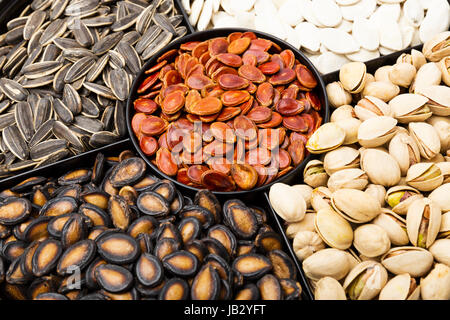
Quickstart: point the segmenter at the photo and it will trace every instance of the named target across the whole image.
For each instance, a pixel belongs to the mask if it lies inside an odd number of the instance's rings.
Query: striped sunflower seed
[[[43,77],[49,75],[53,74],[59,70],[63,65],[63,63],[55,61],[45,61],[43,62],[39,62],[31,64],[27,66],[23,69],[23,73],[27,79],[35,79]]]
[[[25,40],[30,40],[31,36],[38,30],[45,21],[47,17],[47,11],[38,10],[33,12],[30,16],[28,16],[25,26],[24,25],[23,38]]]
[[[74,116],[80,113],[82,109],[81,99],[79,94],[72,85],[68,84],[67,83],[64,87],[63,94],[63,102],[71,112]]]
[[[104,55],[96,61],[95,65],[90,70],[87,75],[86,77],[86,81],[88,82],[92,82],[96,80],[98,76],[102,73],[103,70],[108,63],[110,58],[111,57],[107,54],[108,55]]]
[[[32,147],[38,143],[47,139],[51,137],[53,134],[52,129],[53,131],[53,125],[55,121],[56,120],[50,119],[45,122],[37,129],[35,133],[29,142],[29,147]]]
[[[28,102],[23,101],[16,104],[15,109],[15,118],[16,124],[22,136],[25,141],[29,141],[32,137],[34,133],[33,114],[32,109]]]
[[[94,11],[100,5],[100,1],[98,0],[81,0],[77,1],[73,1],[66,7],[64,12],[66,16],[79,16],[86,13],[87,12]]]
[[[118,52],[125,58],[125,63],[126,65],[133,74],[137,74],[140,70],[142,67],[142,63],[140,58],[136,50],[129,43],[121,41],[118,45],[117,48]]]
[[[107,52],[111,49],[118,44],[118,43],[122,38],[124,33],[121,31],[106,36],[104,37],[92,47],[92,52],[97,55],[101,55]]]
[[[44,141],[37,144],[31,148],[30,149],[30,158],[34,161],[38,161],[43,160],[50,156],[59,151],[67,148],[68,144],[66,140],[62,139],[49,139],[51,140]]]
[[[88,82],[84,82],[83,85],[86,89],[94,93],[106,98],[110,99],[115,100],[116,98],[112,91],[107,87],[96,83]]]
[[[52,103],[51,101],[48,97],[44,97],[39,99],[34,110],[34,126],[35,130],[37,130],[47,121],[51,119],[52,113]]]
[[[69,0],[59,0],[57,1],[53,1],[50,10],[50,20],[54,20],[60,17],[63,13],[69,2]]]
[[[63,80],[67,83],[71,83],[78,80],[86,75],[91,69],[95,64],[95,60],[92,56],[88,56],[82,58],[73,64],[67,72]]]
[[[53,102],[53,109],[59,119],[65,123],[72,123],[74,119],[74,116],[70,109],[58,98],[55,98]]]
[[[29,150],[27,145],[25,141],[20,133],[18,128],[14,125],[4,128],[2,137],[9,151],[15,155],[18,159],[24,160],[28,158],[29,154]]]
[[[74,126],[93,134],[94,133],[101,131],[104,129],[103,123],[99,120],[83,116],[76,116],[73,124]]]
[[[0,115],[0,131],[7,127],[12,125],[15,124],[16,120],[15,119],[15,114],[13,113],[5,113],[7,114]]]
[[[39,43],[44,46],[50,43],[55,39],[63,35],[67,29],[67,21],[64,19],[57,19],[53,21],[52,21],[43,32],[40,38]]]
[[[89,143],[91,147],[95,148],[99,148],[113,143],[117,141],[120,137],[113,133],[108,131],[103,131],[95,133],[91,136]]]
[[[112,70],[111,73],[111,89],[114,94],[117,98],[118,100],[123,101],[127,98],[129,92],[130,86],[129,78],[127,72],[122,68],[117,68],[119,69]]]
[[[75,133],[66,126],[63,122],[59,121],[54,121],[52,131],[55,136],[59,139],[63,139],[67,141],[68,141],[68,143],[76,148],[81,149],[83,148],[83,146],[78,138]]]
[[[0,81],[0,90],[10,99],[16,101],[24,101],[29,93],[28,90],[24,89],[18,82],[10,79],[5,78],[1,78]]]
[[[149,59],[168,44],[169,44],[173,37],[172,33],[168,32],[164,30],[145,50],[142,54],[142,58],[145,60]]]

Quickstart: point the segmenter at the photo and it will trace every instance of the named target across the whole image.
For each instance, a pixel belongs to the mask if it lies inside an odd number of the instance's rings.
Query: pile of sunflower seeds
[[[17,171],[45,165],[70,156],[113,143],[126,135],[125,104],[132,82],[144,63],[162,48],[187,33],[186,27],[182,25],[183,17],[174,6],[174,0],[33,0],[20,15],[7,23],[7,32],[0,36],[0,178],[8,176]]]

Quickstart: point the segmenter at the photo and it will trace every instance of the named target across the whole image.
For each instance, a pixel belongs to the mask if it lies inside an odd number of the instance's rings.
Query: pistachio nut
[[[349,262],[345,251],[333,248],[327,248],[316,252],[304,260],[302,264],[305,273],[307,277],[313,280],[318,280],[324,277],[328,276],[333,278],[337,280],[341,280],[347,275],[350,270]]]
[[[357,139],[360,145],[367,148],[372,148],[384,145],[386,143],[395,135],[396,131],[397,120],[391,117],[383,116],[380,116],[366,119],[359,127],[357,135]]]
[[[411,243],[415,246],[423,248],[429,248],[433,243],[438,235],[441,223],[441,211],[439,206],[433,201],[427,198],[422,198],[414,201],[409,207],[406,218],[407,226],[407,232]]]
[[[352,95],[344,89],[342,85],[339,81],[334,81],[336,82],[329,83],[326,87],[327,94],[328,96],[328,100],[331,106],[335,108],[337,108],[343,105],[347,105],[351,103],[352,99]]]
[[[420,283],[421,289],[421,296],[423,300],[450,300],[450,268],[449,266],[439,263],[434,266],[434,267],[428,275],[424,278],[422,278]]]
[[[420,296],[420,285],[418,285],[415,279],[408,274],[404,273],[396,276],[387,282],[385,286],[381,291],[379,296],[379,300],[418,300]]]
[[[295,237],[298,232],[307,231],[315,231],[314,221],[316,213],[306,213],[304,218],[300,221],[291,223],[289,223],[286,229],[286,233],[287,237],[292,239],[295,238]]]
[[[355,229],[354,233],[354,237],[353,244],[357,251],[367,257],[373,258],[374,257],[380,256],[388,251],[391,247],[391,243],[387,233],[384,229],[379,226],[375,224],[364,224]]]
[[[437,133],[439,137],[441,146],[441,150],[440,151],[445,154],[446,152],[450,150],[450,121],[449,117],[433,116],[431,118],[427,119],[427,123],[428,123],[433,126]]]
[[[408,63],[412,65],[413,64],[412,55],[407,53],[403,53],[397,58],[396,63]]]
[[[375,81],[384,82],[390,82],[389,76],[390,72],[392,69],[392,65],[385,65],[380,67],[376,70],[374,75]]]
[[[334,173],[329,177],[327,185],[329,189],[333,192],[339,189],[344,188],[356,189],[360,190],[364,190],[368,183],[368,176],[363,170],[355,168],[351,168],[349,169],[345,169],[338,171]]]
[[[329,277],[324,277],[317,282],[315,287],[314,296],[315,300],[346,300],[345,292],[342,286],[336,279]]]
[[[428,105],[429,99],[423,95],[406,93],[405,94],[401,94],[393,98],[389,103],[390,107],[392,108],[394,117],[401,123],[408,123],[414,121],[424,121],[433,115]]]
[[[293,185],[292,187],[299,191],[304,199],[306,204],[307,209],[311,207],[311,197],[313,189],[313,188],[308,185],[304,184],[300,184],[298,185]]]
[[[338,148],[344,142],[345,138],[345,131],[335,123],[331,122],[325,124],[320,127],[312,134],[307,143],[306,147],[311,153],[315,154],[327,152],[334,149]]]
[[[450,183],[450,162],[446,161],[442,162],[435,163],[436,165],[441,171],[443,175],[443,180],[444,178],[443,184]]]
[[[429,249],[429,250],[434,257],[435,260],[441,263],[445,264],[450,267],[450,239],[437,239],[433,244]]]
[[[322,239],[325,243],[331,247],[338,249],[345,250],[349,248],[352,244],[353,238],[353,231],[349,222],[336,213],[335,211],[329,208],[325,208],[318,211],[315,217],[314,223],[316,232]]]
[[[369,148],[361,151],[361,169],[365,171],[369,178],[372,183],[382,185],[386,187],[392,186],[397,184],[400,180],[401,176],[400,168],[397,162],[390,154],[386,152],[381,149],[375,149]]]
[[[432,163],[439,164],[437,163],[443,162],[445,161],[445,157],[442,154],[438,153],[432,158],[430,159],[423,160],[423,162]]]
[[[386,190],[384,186],[375,184],[369,184],[364,191],[373,197],[378,200],[381,206],[384,206],[385,200]]]
[[[345,279],[343,287],[348,297],[352,300],[370,300],[377,296],[386,283],[388,277],[386,269],[379,263],[374,261],[363,261],[351,270]]]
[[[328,176],[323,166],[323,162],[319,160],[310,160],[306,165],[303,172],[303,179],[305,183],[314,188],[316,188],[320,186],[326,186],[328,180]]]
[[[339,73],[339,79],[344,89],[353,94],[361,92],[364,88],[365,83],[366,79],[366,73],[367,69],[365,64],[361,62],[351,62],[342,66]]]
[[[442,59],[442,58],[450,55],[450,31],[445,31],[437,34],[427,41],[424,44],[422,51],[425,57],[430,61],[436,62]]]
[[[385,102],[389,101],[400,93],[400,87],[390,82],[382,81],[376,81],[366,85],[362,93],[364,97],[367,96],[372,96],[380,99]]]
[[[381,262],[386,269],[392,273],[396,275],[407,273],[414,277],[419,277],[425,275],[430,269],[433,263],[433,258],[432,254],[428,251],[422,248],[409,246],[405,246],[403,247],[396,247],[391,249],[382,257]]]
[[[428,198],[433,201],[433,202],[439,206],[442,212],[450,211],[450,183],[445,183],[435,189],[430,193]]]
[[[352,189],[340,189],[331,194],[331,204],[335,211],[348,221],[356,223],[365,223],[375,218],[381,211],[381,207],[377,199],[360,190]]]
[[[332,122],[336,122],[350,118],[356,118],[356,115],[354,109],[351,105],[342,105],[334,110],[331,115],[330,120]]]
[[[375,97],[370,96],[366,96],[358,101],[358,102],[354,109],[355,113],[360,120],[364,121],[370,118],[380,116],[392,116],[392,111],[390,106],[385,102]]]
[[[331,208],[331,198],[332,192],[326,187],[318,187],[313,190],[311,198],[311,205],[316,212],[323,208]]]
[[[299,231],[296,235],[293,241],[293,248],[296,255],[299,260],[303,261],[310,256],[316,252],[320,250],[325,249],[325,244],[317,233],[310,231]]]
[[[400,168],[401,174],[403,176],[405,176],[410,166],[419,162],[420,162],[420,152],[416,143],[412,137],[408,133],[402,132],[398,132],[391,140],[389,144],[389,153],[397,162]]]
[[[448,86],[450,86],[450,56],[448,56],[443,58],[442,58],[440,62],[438,63],[438,67],[440,70],[442,74],[442,81]]]
[[[415,141],[419,149],[421,155],[426,159],[430,159],[440,152],[441,147],[440,140],[438,134],[432,125],[422,122],[413,122],[409,123],[408,127],[411,135]]]
[[[381,213],[372,221],[372,223],[384,229],[388,236],[392,244],[398,246],[403,246],[408,244],[409,240],[408,235],[406,229],[406,220],[401,217],[395,213],[387,209],[383,208]]]
[[[356,118],[347,118],[349,119],[345,119],[334,122],[345,131],[345,138],[343,144],[345,145],[349,145],[354,143],[358,141],[357,134],[358,136],[358,130],[361,124],[360,120]]]
[[[425,57],[422,52],[414,49],[411,50],[412,63],[416,69],[417,70],[419,70],[423,65],[427,63],[427,61]]]
[[[288,223],[293,222],[301,221],[304,217],[306,212],[306,204],[300,192],[294,188],[288,185],[281,183],[276,183],[270,187],[269,196],[270,203],[277,214]]]
[[[412,64],[408,63],[400,62],[402,63],[397,63],[393,65],[388,75],[390,82],[391,82],[396,85],[403,87],[408,88],[414,79],[414,78],[416,74],[416,69]]]
[[[375,77],[371,74],[370,73],[366,73],[365,79],[366,77],[365,84],[366,85],[370,83],[375,81]]]
[[[444,178],[442,173],[440,169],[436,164],[432,163],[421,162],[413,165],[409,168],[407,173],[406,180],[407,184],[415,188],[420,191],[430,191],[435,189],[440,186],[443,182]]]
[[[331,175],[336,172],[340,170],[354,168],[359,168],[360,163],[359,156],[359,152],[354,148],[346,146],[342,146],[325,154],[323,162],[323,166],[328,175]]]
[[[450,116],[450,88],[446,86],[438,85],[433,85],[428,87],[424,87],[417,90],[418,93],[428,99],[427,107],[428,107],[434,115],[443,116]]]
[[[418,90],[432,85],[439,85],[441,82],[442,74],[438,67],[436,63],[432,62],[429,62],[420,67],[420,68],[417,72],[416,76],[414,80],[409,89],[409,93],[414,93]]]
[[[392,209],[393,212],[397,214],[406,215],[407,211],[410,206],[414,201],[423,197],[419,191],[414,188],[407,186],[394,186],[387,190],[385,200],[389,205]]]
[[[441,225],[440,230],[438,236],[440,238],[445,238],[450,239],[450,211],[443,213],[441,219]]]

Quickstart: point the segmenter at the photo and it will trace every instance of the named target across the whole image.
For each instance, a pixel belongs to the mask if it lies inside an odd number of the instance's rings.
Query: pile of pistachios
[[[311,136],[306,147],[312,154],[320,154],[319,158],[308,163],[304,170],[304,184],[292,186],[276,183],[270,190],[269,197],[274,210],[286,221],[286,235],[293,240],[294,250],[313,289],[316,299],[390,300],[423,299],[450,299],[450,45],[450,31],[437,35],[425,43],[422,52],[413,49],[410,54],[402,54],[394,65],[383,66],[370,75],[364,63],[352,62],[341,67],[338,81],[328,84],[327,90],[330,103],[334,108],[330,122],[323,125]]]

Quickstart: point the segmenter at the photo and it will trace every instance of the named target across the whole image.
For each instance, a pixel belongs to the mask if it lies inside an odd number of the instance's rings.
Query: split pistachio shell
[[[448,56],[443,58],[442,58],[440,62],[438,63],[438,67],[440,70],[442,74],[442,81],[448,86],[450,86],[450,56]]]
[[[342,286],[336,279],[329,277],[325,277],[320,279],[316,284],[314,295],[315,300],[346,300],[345,292]]]
[[[409,92],[414,93],[422,88],[428,87],[432,85],[439,85],[441,82],[442,74],[438,67],[436,63],[432,62],[429,62],[420,67],[420,68],[417,72],[416,76],[412,84],[409,89]]]
[[[387,282],[385,286],[381,291],[379,296],[379,300],[418,300],[420,296],[420,285],[417,285],[416,280],[409,275],[405,273],[396,276]]]
[[[359,168],[359,152],[354,148],[346,146],[343,146],[327,153],[324,158],[323,163],[324,168],[328,175],[331,175],[339,170],[355,168]]]
[[[368,183],[368,177],[364,171],[360,169],[354,168],[344,169],[336,172],[332,174],[328,180],[327,184],[329,189],[333,192],[339,189],[344,188],[356,189],[360,190],[364,190]]]
[[[290,223],[289,224],[286,229],[286,235],[290,238],[295,238],[296,234],[303,231],[311,231],[311,232],[315,231],[314,221],[316,213],[306,213],[304,219],[298,222]]]
[[[450,162],[448,161],[446,162],[440,162],[436,163],[436,165],[441,171],[442,172],[444,181],[442,182],[445,184],[450,183]]]
[[[324,169],[323,164],[323,162],[319,160],[310,160],[305,167],[303,174],[303,178],[305,183],[314,188],[316,188],[320,186],[324,186],[327,184],[328,176]]]
[[[342,217],[351,222],[358,223],[364,223],[374,219],[381,211],[380,203],[374,198],[368,194],[360,190],[350,189],[341,189],[334,192],[331,197],[331,203],[336,212],[340,214]]]
[[[431,200],[439,206],[442,212],[450,211],[450,183],[445,183],[432,191],[429,195],[429,199]],[[447,163],[442,163],[445,164]]]
[[[304,198],[306,205],[307,209],[310,208],[311,204],[311,197],[313,189],[311,186],[304,184],[301,184],[297,185],[291,186],[303,195],[301,196]]]
[[[438,263],[434,267],[428,275],[424,278],[422,278],[420,283],[421,289],[421,295],[422,299],[427,300],[450,300],[450,268],[446,265]]]
[[[364,97],[365,96],[372,96],[380,99],[385,102],[389,101],[400,93],[400,87],[390,82],[380,81],[376,81],[366,85],[362,93]]]
[[[296,255],[299,260],[303,261],[310,256],[316,252],[320,250],[325,249],[325,244],[317,233],[309,231],[299,231],[296,235],[293,241],[293,248]]]
[[[392,187],[387,190],[385,200],[387,204],[391,207],[393,212],[402,215],[406,215],[407,212],[410,206],[414,201],[423,197],[421,193],[417,189],[407,186],[398,186],[400,185]]]
[[[409,208],[406,216],[408,237],[413,245],[424,248],[429,248],[433,243],[438,235],[441,223],[441,211],[438,205],[433,201],[427,198],[423,198],[414,201]]]
[[[269,199],[272,206],[277,214],[288,223],[300,221],[304,218],[306,210],[306,204],[304,199],[299,191],[292,187],[288,185],[281,183],[276,183],[270,188],[269,195]]]
[[[316,212],[323,208],[331,208],[331,200],[332,192],[326,187],[319,187],[314,189],[312,195],[311,200],[311,204],[313,208]]]
[[[352,106],[350,105],[342,105],[333,111],[331,115],[330,120],[332,122],[336,122],[350,118],[354,118],[357,116],[356,115]]]
[[[441,146],[441,150],[440,151],[445,154],[449,149],[450,151],[450,121],[449,117],[433,116],[427,120],[427,124],[428,123],[433,126],[437,133],[439,137]]]
[[[450,39],[450,31],[448,31],[437,34],[427,41],[424,44],[422,51],[427,59],[434,62],[441,60],[442,58],[450,55],[450,45],[449,47]]]
[[[443,116],[450,116],[450,88],[446,86],[438,85],[434,85],[427,87],[419,88],[417,91],[419,94],[424,96],[429,100],[427,105],[434,115]]]
[[[386,190],[384,186],[375,184],[369,184],[364,191],[368,194],[378,200],[381,206],[384,206],[385,200]]]
[[[340,146],[344,142],[345,138],[345,131],[341,128],[335,123],[330,122],[323,125],[316,130],[309,139],[305,147],[313,154],[322,153],[332,150]]]
[[[443,175],[439,167],[432,163],[421,162],[411,166],[408,171],[406,178],[407,184],[421,191],[431,191],[435,189],[440,186],[443,182]]]
[[[371,258],[379,256],[385,253],[390,249],[391,243],[387,233],[384,229],[377,225],[373,224],[364,224],[355,229],[354,234],[354,239],[353,244],[356,249],[362,254],[367,257],[371,257]]]
[[[399,181],[401,177],[400,167],[394,158],[388,153],[383,150],[377,149],[366,149],[361,152],[361,169],[365,171],[369,178],[372,183],[382,185],[388,187],[396,185]]]
[[[358,130],[361,124],[360,120],[356,118],[347,118],[349,119],[345,119],[335,122],[335,123],[344,130],[345,134],[345,139],[343,143],[345,145],[349,145],[354,143],[358,141]]]
[[[382,257],[381,262],[387,270],[396,275],[407,273],[414,277],[419,277],[425,275],[430,269],[433,263],[433,258],[432,254],[428,251],[422,248],[409,246],[403,247],[396,247],[391,249]]]
[[[416,74],[416,69],[412,64],[406,63],[396,63],[392,68],[389,73],[389,80],[394,84],[405,88],[409,87],[412,82],[413,81]]]
[[[406,220],[401,217],[395,213],[387,209],[382,209],[382,213],[381,213],[371,222],[374,224],[384,229],[388,236],[392,244],[398,246],[403,246],[408,244],[409,240],[408,235],[406,231]]]
[[[386,143],[395,135],[396,131],[397,120],[393,118],[385,116],[380,116],[366,119],[359,127],[357,136],[359,144],[364,147],[368,148],[372,148],[384,145]]]
[[[408,123],[414,121],[424,121],[433,115],[428,105],[428,98],[422,95],[405,93],[406,94],[401,94],[392,99],[389,103],[390,107],[392,108],[394,117],[401,123]]]
[[[366,77],[365,79],[366,71],[366,65],[361,62],[350,62],[341,67],[339,74],[339,78],[345,90],[351,93],[357,93],[361,92],[364,88]]]
[[[420,162],[420,152],[415,141],[408,133],[402,132],[398,132],[392,139],[389,144],[389,153],[397,162],[400,168],[402,176],[405,176],[410,166],[419,162]]]
[[[339,81],[335,81],[335,82],[330,83],[326,86],[327,96],[328,94],[328,99],[332,107],[337,108],[343,105],[346,105],[351,103],[352,99],[352,95],[344,89],[342,85]]]
[[[382,100],[371,96],[367,96],[360,100],[359,100],[357,104],[354,109],[355,113],[360,120],[364,121],[370,118],[381,116],[392,116],[392,111],[390,106]]]
[[[314,280],[318,280],[324,277],[328,276],[333,278],[337,280],[341,280],[347,275],[350,270],[350,267],[346,253],[344,251],[332,248],[328,248],[316,252],[304,260],[302,265],[305,273],[308,278]]]
[[[408,126],[410,133],[417,145],[422,156],[426,159],[430,159],[437,155],[441,148],[439,136],[433,126],[427,123],[421,122],[411,122]]]
[[[329,246],[334,248],[343,250],[347,249],[351,246],[353,239],[353,231],[348,221],[344,219],[333,210],[328,208],[325,208],[318,211],[315,217],[314,223],[316,232],[323,240]]]
[[[352,269],[345,279],[343,287],[349,298],[353,300],[370,300],[377,296],[386,283],[388,278],[386,269],[379,263],[371,260],[362,262]]]
[[[435,260],[446,265],[450,267],[450,239],[437,239],[433,244],[429,249],[429,250],[434,257]]]

